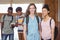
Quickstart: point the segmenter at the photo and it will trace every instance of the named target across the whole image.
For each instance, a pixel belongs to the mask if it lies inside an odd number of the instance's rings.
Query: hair
[[[50,10],[48,4],[44,4],[43,8],[41,9],[46,8],[49,12]]]
[[[35,8],[35,14],[37,14],[36,11],[36,7],[34,3],[30,3],[30,4],[27,9],[26,12],[26,16],[29,16],[30,15],[30,11],[29,10],[30,6],[32,6],[32,4]]]
[[[46,8],[49,12],[50,11],[48,4],[44,4],[43,8],[42,9]],[[51,13],[47,13],[49,14]]]
[[[20,11],[21,13],[22,9],[21,7],[17,7],[16,10],[16,12]]]
[[[12,7],[8,7],[8,12],[9,10],[13,11],[13,8]]]

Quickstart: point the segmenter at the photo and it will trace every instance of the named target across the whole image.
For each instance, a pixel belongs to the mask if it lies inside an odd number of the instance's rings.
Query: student
[[[17,13],[16,18],[16,22],[18,23],[17,27],[18,25],[22,26],[23,24],[24,14],[22,12],[22,8],[21,7],[17,7],[16,10]],[[19,28],[20,28],[20,27],[19,26]]]
[[[24,24],[23,22],[24,26],[24,39],[27,40],[40,40],[40,36],[39,32],[40,34],[38,27],[38,26],[40,22],[40,18],[38,16],[39,22],[38,24],[36,16],[37,16],[36,10],[36,7],[34,3],[31,3],[28,7],[26,12],[26,16],[24,20]],[[28,20],[28,24],[26,23]]]
[[[21,7],[17,7],[16,10],[17,13],[16,18],[16,27],[18,27],[18,34],[19,38],[21,37],[20,32],[24,31],[23,30],[23,24],[24,14],[22,12],[22,8]],[[19,40],[20,40],[21,39],[19,39]]]
[[[13,32],[14,34],[13,28],[11,23],[14,23],[14,19],[12,15],[13,11],[13,8],[12,7],[8,7],[8,14],[4,15],[1,17],[2,27],[2,40],[7,40],[8,35],[9,36],[9,40],[15,40],[13,39],[14,37]]]
[[[55,22],[53,18],[49,16],[50,12],[49,6],[46,4],[45,4],[42,9],[42,14],[43,18],[41,24],[42,31],[41,36],[42,36],[42,40],[54,40],[54,34]],[[51,26],[50,23],[50,19],[51,21]]]

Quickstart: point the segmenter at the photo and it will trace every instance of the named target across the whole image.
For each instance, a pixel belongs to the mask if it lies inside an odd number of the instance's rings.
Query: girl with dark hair
[[[42,8],[42,16],[43,16],[42,22],[41,22],[42,33],[41,33],[42,35],[41,36],[42,36],[42,40],[54,40],[54,28],[55,28],[55,22],[54,19],[49,16],[49,13],[50,13],[50,9],[49,9],[49,6],[46,4],[43,6],[43,8]],[[50,23],[50,21],[52,22]],[[51,24],[51,25],[50,25]]]
[[[36,11],[36,7],[34,3],[31,3],[28,7],[26,12],[26,16],[24,20],[24,39],[27,40],[40,40],[39,30],[38,29],[38,25],[40,22],[40,18],[38,16],[39,23],[38,23],[36,18],[37,14]],[[28,23],[25,22],[29,21],[28,22]]]

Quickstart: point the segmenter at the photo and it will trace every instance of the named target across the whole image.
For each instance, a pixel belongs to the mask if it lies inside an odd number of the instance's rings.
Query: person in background
[[[49,6],[46,4],[45,3],[42,9],[42,14],[43,18],[41,24],[42,31],[41,34],[42,40],[54,40],[54,34],[55,22],[53,18],[49,16],[50,12]],[[50,19],[51,21],[51,26],[50,23]]]
[[[38,25],[39,25],[41,21],[40,17],[38,17],[36,11],[36,7],[34,3],[33,3],[29,4],[29,5],[26,12],[26,17],[24,19],[24,24],[23,22],[24,26],[24,39],[27,40],[40,40],[40,35],[39,32],[40,34],[39,30],[40,31],[38,27]],[[36,21],[39,20],[39,23]],[[29,24],[26,23],[27,21],[28,23]],[[37,15],[37,19],[36,17]]]
[[[18,32],[19,40],[21,40],[20,37],[21,37],[20,33],[23,32],[23,26],[24,14],[22,12],[22,8],[21,7],[17,7],[16,10],[17,13],[16,18],[16,27],[18,28]]]
[[[8,13],[6,15],[2,15],[1,19],[2,29],[2,40],[7,40],[8,36],[9,38],[9,40],[14,40],[14,33],[13,28],[11,23],[14,23],[15,21],[13,15],[12,17],[13,9],[12,7],[8,7]]]

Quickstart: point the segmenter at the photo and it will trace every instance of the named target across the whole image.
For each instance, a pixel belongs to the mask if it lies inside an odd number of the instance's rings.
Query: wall
[[[58,0],[45,0],[45,4],[48,4],[50,9],[50,15],[53,19],[54,17],[55,23],[56,21],[56,25],[59,25],[57,24],[58,20]]]
[[[60,0],[58,0],[58,20],[60,23]]]

